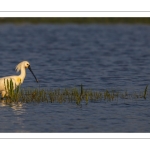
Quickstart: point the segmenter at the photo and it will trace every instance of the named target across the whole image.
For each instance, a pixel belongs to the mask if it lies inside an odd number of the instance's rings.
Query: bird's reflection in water
[[[25,128],[25,120],[24,116],[25,112],[25,108],[24,107],[25,103],[19,102],[9,102],[11,101],[7,99],[7,101],[5,100],[0,100],[0,107],[5,107],[5,111],[6,109],[8,113],[9,111],[9,115],[10,113],[12,117],[12,121],[10,118],[11,122],[9,123],[13,125],[11,126],[14,126],[15,130],[14,128],[15,132],[27,132],[27,130]]]
[[[23,103],[19,102],[15,103],[17,102],[11,102],[10,104],[10,100],[5,101],[7,100],[0,100],[0,107],[11,107],[14,112],[18,114],[18,115],[23,113],[24,111],[23,107]]]

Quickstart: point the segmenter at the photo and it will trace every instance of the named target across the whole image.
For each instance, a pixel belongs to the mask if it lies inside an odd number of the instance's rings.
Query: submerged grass
[[[55,102],[59,103],[70,102],[75,103],[78,105],[79,105],[83,102],[87,104],[88,104],[89,101],[98,101],[102,100],[109,101],[114,101],[120,99],[146,99],[146,97],[148,94],[147,89],[148,91],[148,84],[144,90],[144,92],[141,92],[130,94],[126,91],[124,92],[119,92],[112,90],[97,91],[89,90],[83,88],[83,85],[80,86],[80,88],[75,88],[55,89],[50,89],[52,90],[45,89],[41,89],[39,88],[35,89],[31,88],[21,89],[20,86],[18,87],[14,90],[13,89],[12,81],[10,81],[10,84],[7,80],[7,86],[6,86],[8,90],[7,96],[5,96],[3,101],[8,104],[13,103],[27,103],[34,102],[38,103],[43,102],[53,103]]]

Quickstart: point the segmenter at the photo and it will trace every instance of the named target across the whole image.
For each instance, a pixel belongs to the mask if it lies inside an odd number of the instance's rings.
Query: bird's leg
[[[1,100],[4,100],[4,98],[1,93]]]
[[[6,93],[6,91],[2,91],[1,94],[1,100],[3,100]]]

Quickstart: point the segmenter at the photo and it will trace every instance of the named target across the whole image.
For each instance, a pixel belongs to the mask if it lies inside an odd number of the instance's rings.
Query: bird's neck
[[[22,84],[26,75],[26,69],[23,67],[21,67],[21,74],[18,76],[21,78],[21,82]]]

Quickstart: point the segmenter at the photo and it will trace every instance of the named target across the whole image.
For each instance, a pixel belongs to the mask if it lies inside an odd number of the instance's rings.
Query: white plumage
[[[16,71],[19,72],[19,71],[21,72],[20,75],[16,76],[18,75],[8,76],[0,78],[0,92],[2,97],[4,97],[6,93],[6,88],[5,86],[7,82],[7,79],[9,82],[12,78],[13,85],[14,83],[14,88],[19,85],[22,84],[26,76],[26,68],[28,68],[31,72],[35,78],[38,83],[38,81],[36,77],[31,69],[30,64],[28,61],[23,61],[19,63],[16,67]]]

